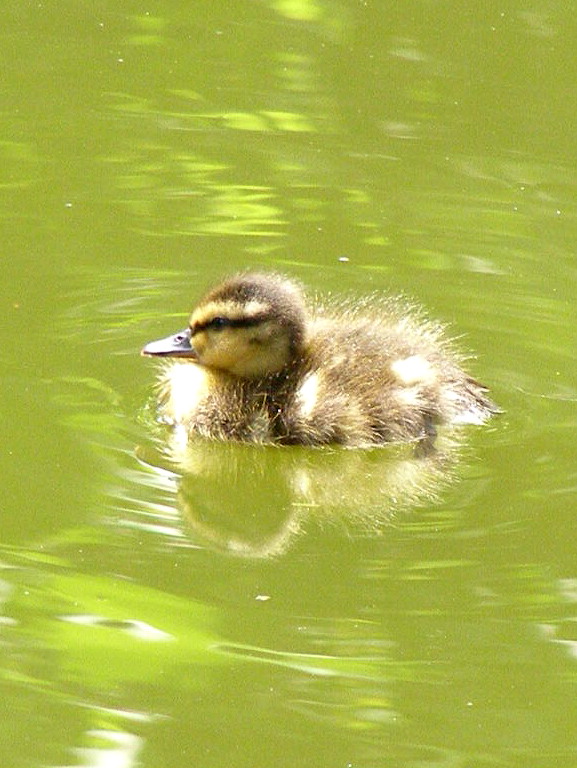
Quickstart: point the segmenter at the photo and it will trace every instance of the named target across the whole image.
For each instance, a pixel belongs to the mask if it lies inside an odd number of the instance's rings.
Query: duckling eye
[[[225,317],[217,316],[212,318],[208,324],[208,328],[209,327],[215,330],[221,330],[228,325],[229,325],[229,321]]]

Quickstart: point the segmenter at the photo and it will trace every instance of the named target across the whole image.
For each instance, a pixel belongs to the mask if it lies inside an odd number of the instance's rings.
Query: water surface
[[[486,5],[340,2],[217,2],[114,5],[106,0],[93,5],[7,2],[3,30],[4,87],[0,117],[0,214],[3,248],[1,351],[3,362],[2,545],[1,763],[7,766],[326,766],[395,768],[577,765],[576,648],[577,557],[574,539],[576,267],[574,25],[570,8],[554,3],[539,9],[522,2]],[[151,399],[153,367],[137,355],[144,342],[179,328],[201,291],[222,275],[246,266],[286,271],[320,293],[403,292],[421,302],[476,354],[468,367],[486,383],[505,413],[485,428],[472,428],[446,449],[441,463],[415,467],[402,448],[379,451],[292,450],[198,444],[183,457],[155,422]]]

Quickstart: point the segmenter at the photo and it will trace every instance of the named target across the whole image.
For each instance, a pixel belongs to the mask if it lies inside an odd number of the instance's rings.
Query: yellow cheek
[[[196,333],[195,333],[191,340],[192,345],[199,358],[205,353],[207,346],[208,341],[206,331],[201,331]]]
[[[233,370],[250,352],[244,340],[226,335],[222,333],[218,337],[212,338],[206,346],[200,360],[205,365],[225,370]]]

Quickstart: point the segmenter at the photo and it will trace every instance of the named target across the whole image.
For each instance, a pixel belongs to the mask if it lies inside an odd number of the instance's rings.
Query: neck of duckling
[[[297,344],[291,344],[283,366],[278,369],[250,378],[246,378],[243,380],[247,387],[254,392],[269,393],[269,395],[275,393],[284,395],[295,387],[302,370],[306,355],[304,347],[301,343]]]
[[[286,334],[280,334],[272,344],[270,338],[265,340],[263,347],[262,361],[263,365],[262,371],[246,377],[265,385],[269,384],[273,387],[277,386],[294,378],[295,372],[299,370],[305,355],[305,335],[303,327],[294,325]]]

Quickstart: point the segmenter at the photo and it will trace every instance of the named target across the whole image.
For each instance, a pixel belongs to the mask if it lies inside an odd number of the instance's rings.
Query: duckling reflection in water
[[[271,273],[245,273],[232,277],[208,293],[192,313],[188,327],[175,335],[146,345],[141,354],[171,359],[161,370],[159,386],[161,410],[164,421],[184,428],[189,437],[196,435],[224,440],[285,444],[365,446],[405,441],[431,446],[439,424],[481,424],[499,410],[487,395],[487,389],[461,369],[462,358],[444,336],[442,326],[422,318],[421,314],[398,299],[368,299],[358,303],[324,306],[307,302],[299,284],[283,276]]]
[[[153,440],[137,447],[136,452],[141,464],[159,470],[158,487],[171,494],[176,486],[176,505],[180,513],[184,535],[190,535],[195,544],[240,557],[257,558],[277,557],[287,551],[301,535],[315,531],[338,530],[354,535],[378,535],[402,514],[437,502],[456,478],[464,456],[459,438],[459,428],[439,436],[437,449],[415,458],[413,445],[409,443],[392,445],[385,451],[379,449],[351,450],[328,447],[321,452],[295,446],[290,450],[272,450],[246,443],[197,439],[182,443],[177,429],[164,440]],[[443,510],[443,520],[446,525],[448,512]]]

